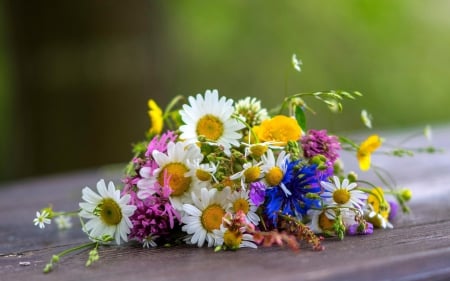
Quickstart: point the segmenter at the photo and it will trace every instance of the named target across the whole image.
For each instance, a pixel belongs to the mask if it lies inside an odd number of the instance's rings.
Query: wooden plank
[[[242,249],[236,252],[223,252],[215,253],[209,248],[196,248],[185,246],[170,248],[142,249],[139,245],[131,243],[118,247],[102,247],[100,251],[101,260],[89,268],[84,267],[88,252],[81,252],[62,258],[61,262],[50,275],[41,274],[43,267],[54,253],[87,241],[77,224],[69,231],[59,232],[53,224],[42,231],[31,224],[35,211],[51,202],[55,208],[69,210],[77,208],[82,188],[86,185],[93,187],[99,178],[118,180],[120,173],[116,170],[102,169],[71,174],[7,183],[0,188],[0,280],[181,280],[231,280],[235,279],[256,280],[450,280],[450,270],[450,159],[448,153],[434,156],[421,155],[414,158],[396,160],[381,158],[382,164],[394,173],[402,185],[410,187],[415,194],[411,207],[412,214],[396,219],[393,230],[379,230],[370,236],[346,237],[343,242],[328,238],[324,243],[326,250],[322,252],[313,252],[306,245],[299,254],[283,248]],[[450,151],[450,129],[443,127],[435,130],[435,144]],[[392,134],[393,139],[399,138],[405,134]]]

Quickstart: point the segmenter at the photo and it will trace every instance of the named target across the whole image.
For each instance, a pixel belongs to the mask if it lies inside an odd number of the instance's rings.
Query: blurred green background
[[[326,127],[335,132],[362,130],[359,114],[364,107],[374,116],[374,131],[450,123],[450,50],[450,0],[432,0],[270,1],[248,1],[236,0],[213,3],[209,1],[116,1],[83,0],[79,1],[41,1],[8,0],[0,2],[0,181],[69,171],[129,161],[131,143],[141,139],[149,126],[146,101],[152,97],[162,106],[175,95],[190,95],[216,88],[223,95],[236,99],[250,95],[261,98],[265,107],[273,107],[285,96],[292,93],[333,89],[358,90],[366,96],[356,102],[345,103],[344,113],[337,116],[321,110],[317,117],[308,116],[310,127]],[[291,66],[290,59],[294,52],[303,62],[302,73],[296,73]]]

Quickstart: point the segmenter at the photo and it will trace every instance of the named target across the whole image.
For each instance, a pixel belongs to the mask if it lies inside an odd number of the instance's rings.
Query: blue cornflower
[[[328,173],[319,172],[317,164],[308,165],[308,164],[305,165],[298,160],[287,163],[285,173],[281,183],[277,186],[275,186],[266,190],[266,198],[265,213],[274,225],[276,225],[279,211],[280,211],[284,214],[293,216],[300,219],[305,215],[310,208],[321,208],[319,197],[309,196],[316,193],[318,195],[322,192],[320,182],[329,177]]]

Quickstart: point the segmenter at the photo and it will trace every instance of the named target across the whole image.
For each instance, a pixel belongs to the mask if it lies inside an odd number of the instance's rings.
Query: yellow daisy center
[[[158,177],[158,181],[161,186],[164,186],[164,174],[166,173],[170,178],[169,182],[169,186],[172,191],[171,196],[181,196],[184,192],[188,190],[191,183],[191,177],[185,177],[185,173],[189,170],[183,163],[173,162],[175,163],[170,163],[165,166],[160,172]]]
[[[224,239],[224,244],[232,249],[238,249],[240,246],[242,239],[242,235],[240,232],[227,230],[228,231],[225,231],[223,239]]]
[[[226,187],[230,187],[231,190],[236,190],[239,186],[240,188],[240,182],[238,186],[238,184],[236,184],[236,182],[232,180],[228,177],[225,177],[220,183],[221,188],[218,189],[221,190]]]
[[[209,181],[211,179],[211,175],[206,171],[201,169],[197,169],[196,171],[196,175],[199,180],[204,181]]]
[[[221,206],[217,204],[213,204],[204,209],[201,216],[201,222],[203,226],[208,232],[212,232],[214,230],[219,228],[222,222],[222,219],[225,214],[224,210]]]
[[[266,173],[265,178],[269,186],[275,186],[279,184],[282,181],[283,177],[283,171],[278,167],[273,167]]]
[[[240,210],[245,214],[247,214],[250,208],[248,201],[242,198],[239,198],[233,202],[233,208],[236,213]]]
[[[206,139],[216,141],[223,135],[224,130],[224,126],[221,120],[215,116],[210,114],[208,114],[199,119],[199,120],[197,124],[196,132],[198,136],[204,136]]]
[[[329,219],[323,211],[319,216],[318,223],[321,229],[324,230],[333,230],[334,220]]]
[[[117,202],[111,198],[104,198],[101,202],[99,206],[98,205],[100,219],[106,224],[109,225],[117,225],[121,222],[122,218],[122,214],[121,209]]]
[[[257,166],[253,166],[249,168],[248,168],[244,171],[244,175],[246,182],[251,182],[255,181],[259,178],[260,172],[260,168]]]
[[[256,157],[260,157],[267,151],[268,147],[263,145],[253,145],[255,146],[251,146],[250,149],[251,154]]]
[[[333,192],[333,199],[336,203],[340,204],[344,204],[346,203],[350,200],[351,196],[350,192],[348,190],[344,189],[338,189]]]

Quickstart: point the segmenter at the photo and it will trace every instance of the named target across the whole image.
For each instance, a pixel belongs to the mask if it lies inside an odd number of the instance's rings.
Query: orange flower
[[[282,115],[278,115],[272,118],[264,120],[258,128],[254,130],[258,137],[260,142],[277,142],[282,145],[284,145],[289,141],[295,141],[299,140],[302,134],[302,130],[295,119]]]

